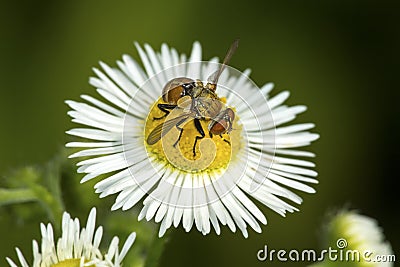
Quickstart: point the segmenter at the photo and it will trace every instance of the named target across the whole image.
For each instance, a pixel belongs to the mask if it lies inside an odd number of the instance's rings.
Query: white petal
[[[19,248],[16,248],[16,253],[17,251],[18,258],[22,267],[29,267],[29,266],[24,257],[22,253]]]
[[[8,263],[11,267],[18,267],[10,258],[6,257],[6,259]]]
[[[128,237],[124,244],[122,249],[120,253],[117,261],[120,262],[122,262],[123,258],[124,258],[131,247],[132,246],[134,242],[136,237],[136,233],[131,233]]]

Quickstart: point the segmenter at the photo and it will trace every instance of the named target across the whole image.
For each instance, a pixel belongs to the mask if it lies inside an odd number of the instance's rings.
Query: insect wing
[[[166,121],[156,126],[149,135],[147,139],[147,144],[152,145],[156,143],[175,126],[182,123],[189,118],[189,114],[186,114],[182,115]]]

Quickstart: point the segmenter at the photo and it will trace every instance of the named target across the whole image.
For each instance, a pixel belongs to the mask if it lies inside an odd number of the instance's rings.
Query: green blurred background
[[[344,206],[355,208],[378,220],[395,251],[400,249],[400,228],[398,192],[399,134],[399,93],[400,1],[185,1],[181,0],[159,1],[0,1],[0,18],[0,116],[1,120],[0,143],[0,173],[2,177],[17,167],[44,163],[58,152],[65,142],[72,139],[63,133],[74,126],[66,115],[68,107],[62,102],[67,99],[78,100],[80,94],[96,95],[93,89],[86,82],[100,59],[112,65],[126,52],[139,59],[131,42],[148,43],[157,49],[165,42],[182,52],[189,53],[194,40],[202,41],[204,59],[217,55],[222,57],[234,38],[241,37],[240,47],[230,64],[239,69],[250,67],[253,71],[251,76],[258,86],[271,81],[277,84],[273,94],[288,88],[291,92],[290,104],[306,104],[310,109],[298,118],[297,122],[315,122],[321,138],[308,149],[318,154],[315,159],[320,181],[315,195],[300,194],[305,199],[300,212],[282,218],[264,207],[269,222],[261,235],[251,231],[248,240],[224,227],[220,236],[213,234],[204,237],[196,231],[186,233],[180,228],[174,232],[161,261],[161,266],[262,266],[268,263],[257,261],[256,252],[265,245],[275,249],[318,248],[320,231],[326,212]],[[15,257],[14,246],[21,246],[30,258],[30,240],[39,236],[38,222],[47,220],[41,213],[33,220],[14,221],[6,208],[0,208],[0,232],[1,240],[0,265],[5,265],[4,256]],[[285,263],[273,262],[272,266],[304,266],[306,263]],[[91,184],[82,184],[87,190],[95,197]]]

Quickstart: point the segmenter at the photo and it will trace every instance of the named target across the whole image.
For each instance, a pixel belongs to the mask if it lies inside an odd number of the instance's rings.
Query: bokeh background
[[[288,104],[306,104],[310,109],[298,118],[297,122],[315,122],[321,138],[308,149],[318,154],[315,159],[320,181],[315,195],[301,194],[304,200],[299,212],[283,218],[264,208],[269,220],[261,235],[251,231],[248,239],[244,239],[240,233],[233,234],[225,227],[219,237],[214,234],[204,237],[196,231],[186,233],[180,228],[173,233],[161,260],[161,266],[262,266],[268,263],[257,261],[256,252],[265,245],[273,249],[320,248],[321,230],[326,213],[344,206],[359,209],[362,213],[377,219],[395,252],[400,250],[400,221],[398,204],[399,124],[399,93],[400,1],[215,1],[209,0],[195,1],[171,0],[167,1],[93,1],[17,1],[0,2],[0,116],[1,120],[0,143],[0,174],[1,180],[18,167],[34,164],[43,164],[59,152],[64,143],[71,139],[63,133],[74,126],[66,115],[67,109],[64,99],[78,100],[81,93],[96,95],[87,82],[99,60],[112,65],[126,52],[139,59],[132,42],[147,43],[158,49],[163,41],[183,52],[189,53],[194,40],[202,41],[204,59],[217,55],[222,57],[234,38],[241,37],[240,47],[230,64],[239,69],[250,67],[253,71],[251,77],[259,85],[272,81],[277,85],[273,93],[290,88],[291,94]],[[19,218],[13,215],[9,207],[0,207],[0,265],[4,265],[6,255],[15,258],[14,246],[21,247],[29,259],[31,252],[31,239],[39,236],[38,222],[48,220],[43,212],[34,217]],[[96,200],[91,183],[79,185]],[[282,263],[274,261],[272,266],[305,266],[305,263]],[[78,209],[80,201],[70,201],[65,204],[70,210]],[[114,197],[109,197],[106,207],[110,207]]]

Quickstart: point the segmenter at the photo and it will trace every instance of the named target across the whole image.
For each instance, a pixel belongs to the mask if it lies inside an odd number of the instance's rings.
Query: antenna
[[[235,39],[231,46],[230,47],[219,69],[212,74],[208,77],[208,82],[212,84],[216,85],[220,76],[224,70],[226,66],[229,62],[231,58],[237,49],[239,44],[239,39]]]

